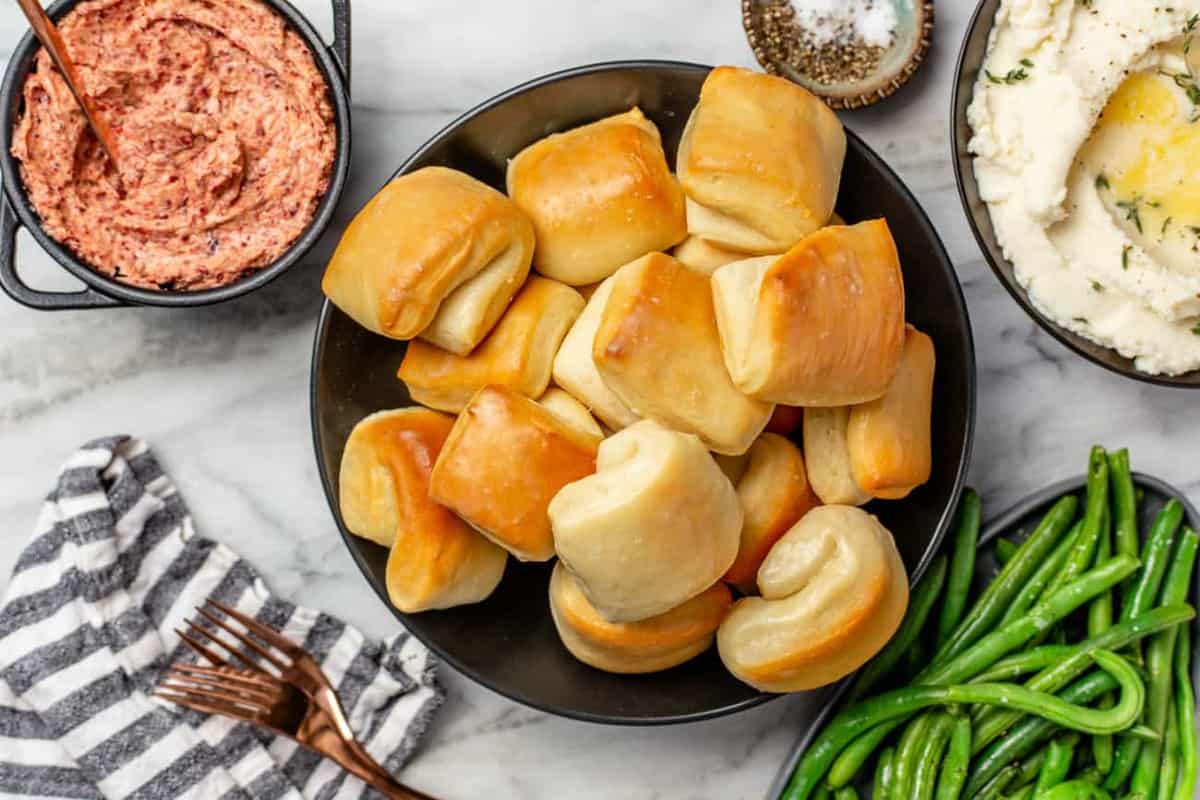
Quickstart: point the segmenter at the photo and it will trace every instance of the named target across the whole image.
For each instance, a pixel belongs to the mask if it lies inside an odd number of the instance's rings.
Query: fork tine
[[[230,645],[213,632],[200,626],[192,620],[185,620],[185,624],[195,633],[220,646],[232,656],[252,670],[268,674],[260,665],[235,647]],[[213,661],[214,665],[228,667],[232,669],[237,669],[229,660],[217,655],[217,660]]]
[[[182,663],[171,664],[170,670],[213,680],[227,680],[241,684],[249,688],[257,688],[261,690],[273,689],[278,684],[278,679],[258,670],[253,674],[249,674],[245,671],[232,672],[214,667],[205,667]]]
[[[195,611],[213,624],[236,638],[247,647],[252,650],[265,660],[272,664],[281,671],[287,669],[289,665],[280,659],[249,637],[235,629],[226,622],[202,607],[197,607]]]
[[[174,685],[191,685],[199,689],[225,691],[235,690],[244,694],[247,698],[269,705],[277,699],[279,692],[272,692],[272,687],[266,687],[251,685],[232,679],[232,676],[203,676],[170,669],[160,679],[160,684],[167,685],[168,680]]]
[[[187,694],[154,689],[152,695],[177,705],[203,713],[228,717],[241,721],[262,724],[260,716],[246,708],[222,703],[211,703],[205,700],[195,698]]]
[[[216,666],[230,666],[227,660],[197,640],[180,629],[176,628],[175,631],[182,641],[201,657],[205,659],[210,663]]]
[[[248,630],[285,654],[290,655],[299,649],[296,644],[281,634],[255,619],[211,597],[204,602],[213,606],[226,615],[242,623]]]
[[[212,702],[221,701],[249,709],[253,712],[264,715],[268,713],[270,709],[260,701],[237,693],[190,684],[180,683],[170,679],[160,681],[157,688],[161,691],[166,691],[182,694],[197,699],[206,700]]]

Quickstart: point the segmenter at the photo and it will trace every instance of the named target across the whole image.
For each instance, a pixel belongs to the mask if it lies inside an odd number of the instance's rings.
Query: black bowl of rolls
[[[326,270],[312,365],[312,419],[318,468],[337,526],[366,578],[407,628],[451,665],[498,693],[548,712],[607,724],[663,724],[725,715],[784,693],[830,686],[854,671],[887,642],[906,609],[909,583],[920,575],[952,520],[971,448],[975,403],[974,345],[961,289],[935,230],[897,176],[821,102],[796,84],[745,69],[657,61],[602,63],[549,75],[510,90],[464,114],[421,147],[349,224]]]

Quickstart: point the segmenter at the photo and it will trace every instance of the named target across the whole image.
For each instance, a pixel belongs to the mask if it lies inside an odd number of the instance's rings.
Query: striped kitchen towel
[[[195,534],[188,509],[144,442],[124,436],[92,441],[69,459],[41,512],[33,539],[19,558],[0,613],[0,797],[127,798],[154,800],[169,798],[355,798],[376,793],[335,766],[292,742],[248,725],[181,709],[148,696],[163,666],[175,660],[193,658],[174,632],[202,599],[211,595],[274,627],[310,651],[337,688],[354,728],[372,756],[394,773],[409,759],[443,697],[429,652],[406,633],[376,644],[338,619],[273,597],[252,567],[225,546]]]

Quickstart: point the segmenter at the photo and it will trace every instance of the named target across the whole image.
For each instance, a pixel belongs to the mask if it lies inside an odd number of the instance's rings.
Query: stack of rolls
[[[907,324],[900,258],[885,219],[847,224],[833,213],[847,144],[838,118],[818,98],[784,79],[722,66],[706,79],[671,166],[656,125],[636,108],[531,143],[509,160],[505,194],[455,170],[432,166],[395,178],[353,219],[327,268],[322,290],[339,309],[372,331],[407,343],[398,375],[418,407],[381,411],[362,420],[349,435],[340,470],[340,513],[349,531],[390,548],[386,581],[393,603],[407,613],[483,601],[501,581],[506,558],[556,563],[548,572],[550,613],[563,644],[579,661],[613,673],[667,670],[718,644],[719,655],[734,676],[767,692],[799,691],[832,682],[861,666],[891,638],[907,606],[907,577],[891,534],[861,504],[905,497],[930,478],[934,349],[929,337]]]

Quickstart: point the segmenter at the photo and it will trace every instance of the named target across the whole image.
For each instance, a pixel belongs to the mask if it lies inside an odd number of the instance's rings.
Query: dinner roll
[[[904,341],[904,289],[897,250],[885,220],[880,219],[851,226],[828,226],[807,237],[781,257],[761,257],[728,264],[712,274],[712,290],[725,361],[734,383],[744,392],[765,401],[805,407],[851,405],[879,398],[885,392],[897,369]]]
[[[450,352],[465,355],[487,335],[527,276],[534,247],[534,226],[521,210],[503,194],[464,173],[441,167],[427,167],[392,180],[349,223],[326,269],[321,290],[339,308],[364,327],[391,338],[408,340],[420,335]]]
[[[935,362],[934,346],[930,338],[909,325],[899,369],[887,392],[879,399],[851,408],[846,435],[851,470],[858,485],[866,492],[876,497],[891,499],[901,499],[929,479],[932,467],[931,436],[932,399]]]
[[[552,373],[554,382],[588,407],[602,423],[615,431],[637,422],[640,417],[632,411],[608,388],[597,369],[592,356],[593,341],[600,324],[602,313],[613,288],[613,278],[609,277],[598,286],[566,335],[553,362]]]
[[[626,265],[617,272],[592,345],[592,357],[606,386],[639,416],[654,419],[675,430],[695,434],[711,449],[724,454],[745,453],[771,417],[772,405],[747,396],[733,384],[724,366],[708,278],[683,266],[678,260],[661,253],[651,253]]]
[[[557,553],[578,579],[581,590],[602,617],[611,622],[632,622],[665,613],[708,588],[723,575],[736,558],[743,516],[735,490],[696,436],[668,430],[652,420],[641,421],[601,442],[594,474],[563,487],[550,503],[549,510]]]
[[[723,663],[737,678],[764,692],[789,692],[813,689],[835,682],[862,666],[886,644],[898,627],[908,605],[907,575],[891,535],[872,515],[851,506],[820,506],[808,512],[775,544],[757,573],[761,596],[740,599],[718,630],[717,641]]]
[[[563,389],[556,387],[551,387],[538,399],[538,403],[559,417],[561,421],[572,425],[582,432],[599,440],[605,437],[604,432],[584,405]]]
[[[745,470],[734,485],[743,511],[743,522],[737,558],[723,579],[747,594],[754,592],[757,572],[772,546],[806,513],[820,503],[808,484],[803,455],[793,443],[778,435],[764,432],[748,451],[748,460]]]
[[[549,590],[551,611],[555,626],[564,645],[579,660],[591,666],[608,672],[628,674],[656,672],[681,664],[707,649],[712,643],[718,626],[731,606],[732,596],[724,584],[718,583],[680,605],[661,614],[637,622],[611,623],[598,613],[581,590],[577,580],[561,562],[554,567]]]
[[[460,356],[421,341],[409,343],[397,376],[404,382],[414,400],[432,408],[458,413],[482,386],[491,384],[508,386],[528,397],[539,397],[548,386],[552,364],[561,341],[584,306],[584,301],[575,290],[556,281],[535,277],[528,281],[489,336],[470,355]]]
[[[429,497],[453,510],[473,527],[523,561],[546,561],[554,555],[554,543],[547,511],[550,500],[565,485],[593,473],[599,437],[586,434],[543,407],[505,386],[487,386],[480,390],[460,414],[437,459],[430,478]]]
[[[847,438],[847,431],[851,409],[847,407],[807,408],[803,416],[803,445],[809,483],[817,497],[825,504],[860,506],[872,498],[856,481],[851,464]]]
[[[846,138],[841,123],[825,103],[805,89],[785,79],[734,67],[718,67],[710,72],[686,126],[678,149],[677,172],[687,198],[687,231],[728,249],[757,254],[782,253],[827,222],[834,208],[846,149]]]
[[[719,267],[749,257],[746,253],[727,249],[706,240],[697,236],[690,236],[672,250],[672,255],[687,267],[702,274],[709,275]]]
[[[465,522],[428,497],[429,473],[453,425],[453,418],[424,408],[416,407],[376,412],[360,421],[352,430],[344,448],[339,475],[340,511],[349,532],[391,548],[386,567],[385,582],[391,602],[406,614],[476,602],[488,597],[502,578],[508,554],[469,527]]]
[[[667,165],[657,127],[635,108],[565,132],[551,135],[525,148],[509,162],[507,177],[508,193],[533,221],[537,242],[532,264],[539,273],[575,286],[592,283],[611,275],[617,268],[644,253],[669,248],[687,236],[683,194]]]

